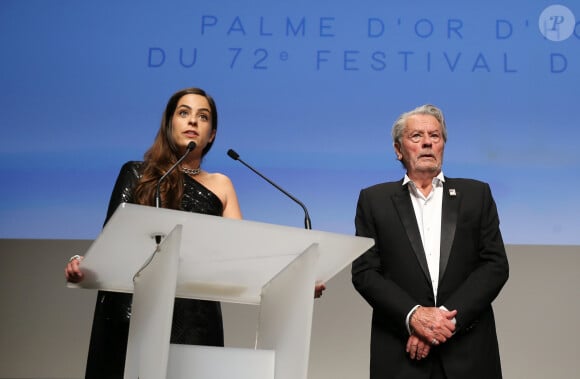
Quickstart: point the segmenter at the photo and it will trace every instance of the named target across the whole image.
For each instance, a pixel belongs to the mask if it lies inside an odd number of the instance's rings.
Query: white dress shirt
[[[442,207],[444,175],[441,171],[432,181],[432,191],[426,196],[418,189],[413,181],[406,174],[402,185],[408,185],[409,191],[421,237],[422,243],[425,253],[432,284],[434,296],[436,301],[437,295],[439,272]],[[410,323],[409,325],[411,314],[421,305],[417,305],[408,312],[406,319],[407,331],[411,334]]]
[[[437,293],[439,273],[440,249],[441,231],[442,209],[443,189],[444,177],[441,171],[438,176],[434,177],[432,181],[432,191],[426,196],[416,187],[415,183],[411,181],[406,174],[402,185],[408,184],[409,191],[421,237],[422,243],[425,253],[432,284],[435,300],[437,297]]]

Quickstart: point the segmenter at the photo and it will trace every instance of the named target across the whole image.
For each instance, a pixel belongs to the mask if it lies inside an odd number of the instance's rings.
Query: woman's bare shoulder
[[[232,185],[232,181],[231,180],[227,175],[217,172],[212,173],[208,172],[206,172],[206,177],[207,181],[218,185]]]

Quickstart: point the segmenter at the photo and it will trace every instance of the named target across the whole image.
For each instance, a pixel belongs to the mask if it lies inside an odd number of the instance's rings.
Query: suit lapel
[[[392,200],[400,218],[406,232],[408,238],[412,246],[413,250],[426,277],[430,283],[430,276],[425,254],[413,207],[408,190],[407,186],[401,186],[402,190],[392,196]]]
[[[444,190],[442,202],[442,219],[441,230],[440,253],[440,260],[439,281],[441,282],[446,269],[450,254],[451,247],[453,242],[457,224],[459,206],[461,199],[461,192],[454,187],[453,181],[446,178],[444,185]]]

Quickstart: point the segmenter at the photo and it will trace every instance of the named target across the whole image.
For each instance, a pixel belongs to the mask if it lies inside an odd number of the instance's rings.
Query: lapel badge
[[[456,190],[452,188],[450,189],[449,190],[449,195],[452,196],[456,196]]]

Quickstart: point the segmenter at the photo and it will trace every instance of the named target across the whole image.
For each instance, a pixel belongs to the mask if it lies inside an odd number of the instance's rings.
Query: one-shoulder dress
[[[103,291],[98,291],[86,369],[86,379],[104,379],[123,378],[131,308],[132,294]],[[224,340],[220,302],[175,298],[171,336],[171,343],[216,346],[223,346]],[[184,193],[181,203],[181,210],[218,216],[222,216],[223,204],[215,194],[192,178],[184,174]],[[141,174],[142,162],[132,161],[123,164],[112,193],[105,224],[121,202],[134,203],[133,193]]]

